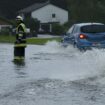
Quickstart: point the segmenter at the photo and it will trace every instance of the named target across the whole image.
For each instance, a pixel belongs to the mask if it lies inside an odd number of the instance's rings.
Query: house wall
[[[0,32],[2,28],[8,28],[6,27],[11,28],[12,28],[12,25],[0,25]]]
[[[31,15],[33,18],[38,18],[36,19],[40,20],[41,23],[55,22],[60,22],[60,24],[63,24],[68,21],[68,11],[65,10],[55,6],[51,4],[50,4],[48,5],[47,5],[37,10],[33,11]],[[52,18],[52,14],[55,14],[56,15],[55,18]]]

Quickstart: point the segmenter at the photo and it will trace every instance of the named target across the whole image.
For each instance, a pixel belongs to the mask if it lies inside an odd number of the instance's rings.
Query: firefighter
[[[24,60],[25,56],[26,40],[26,29],[25,25],[23,21],[23,18],[21,16],[17,16],[16,19],[17,26],[16,29],[16,39],[14,47],[14,60]]]

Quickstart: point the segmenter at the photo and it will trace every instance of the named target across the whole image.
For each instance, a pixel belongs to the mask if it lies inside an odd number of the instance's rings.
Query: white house
[[[68,11],[64,9],[54,5],[49,2],[45,2],[47,3],[37,3],[30,6],[26,8],[19,11],[19,14],[25,18],[25,16],[29,16],[29,15],[33,18],[35,18],[39,20],[41,24],[50,24],[50,32],[51,30],[51,24],[56,22],[62,24],[66,23],[67,21],[68,23]]]
[[[0,33],[2,29],[12,28],[12,26],[9,21],[8,21],[5,19],[0,17]]]

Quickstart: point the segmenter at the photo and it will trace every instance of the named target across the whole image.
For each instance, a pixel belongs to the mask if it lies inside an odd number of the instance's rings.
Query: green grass
[[[0,35],[0,43],[14,43],[15,39],[15,37],[11,35]]]
[[[49,41],[54,41],[52,40],[60,42],[61,38],[29,38],[28,40],[27,38],[27,43],[30,44],[36,44],[41,45],[47,43]]]
[[[53,41],[54,40],[60,42],[61,40],[61,38],[39,38],[33,37],[35,38],[27,38],[27,44],[33,44],[42,45],[49,41]],[[9,35],[0,35],[0,43],[14,43],[15,41],[15,36]]]

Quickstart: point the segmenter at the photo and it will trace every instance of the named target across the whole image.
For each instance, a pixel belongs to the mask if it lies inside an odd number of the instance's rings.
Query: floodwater
[[[78,49],[71,47],[73,46],[68,46],[67,48],[63,48],[60,44],[54,41],[46,43],[46,45],[28,45],[26,49],[26,56],[25,61],[20,63],[16,63],[12,62],[13,58],[13,45],[11,44],[0,44],[0,105],[105,105],[105,50],[103,49],[95,49],[88,51],[84,52],[80,52]]]

